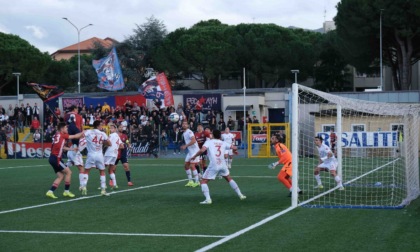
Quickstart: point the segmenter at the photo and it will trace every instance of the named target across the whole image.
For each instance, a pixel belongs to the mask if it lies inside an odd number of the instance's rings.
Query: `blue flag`
[[[97,60],[92,60],[92,64],[95,69],[97,73],[99,82],[98,87],[105,89],[109,91],[115,91],[120,90],[124,88],[124,81],[121,69],[116,51],[114,47],[111,51],[107,57]]]

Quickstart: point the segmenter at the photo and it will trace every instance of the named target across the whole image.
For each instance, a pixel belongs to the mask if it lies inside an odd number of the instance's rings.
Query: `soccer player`
[[[60,122],[57,127],[57,132],[53,138],[53,142],[51,148],[51,153],[49,158],[49,162],[53,168],[57,176],[52,185],[50,189],[46,194],[46,196],[54,199],[58,198],[54,194],[54,192],[60,184],[64,177],[65,183],[65,190],[62,196],[72,198],[76,196],[69,191],[70,186],[71,182],[71,175],[72,173],[68,166],[65,165],[61,160],[63,150],[73,150],[73,148],[65,147],[66,140],[79,138],[83,136],[83,132],[79,133],[75,135],[68,135],[68,127],[64,122]]]
[[[317,182],[317,186],[314,188],[323,189],[323,187],[320,176],[320,171],[329,171],[331,175],[332,175],[336,182],[339,187],[339,190],[344,190],[341,179],[337,174],[336,171],[338,164],[338,162],[334,155],[334,154],[328,146],[323,143],[323,140],[321,136],[316,136],[315,139],[315,144],[318,150],[319,156],[319,163],[316,168],[315,166],[314,175]]]
[[[99,170],[100,174],[101,195],[106,196],[110,196],[106,191],[106,184],[105,171],[104,156],[102,152],[103,148],[103,145],[110,146],[111,144],[109,140],[107,135],[103,131],[103,124],[100,120],[96,120],[93,124],[93,129],[85,131],[85,136],[87,144],[88,153],[85,166],[87,179],[87,181],[89,177],[89,173],[91,168],[96,168]]]
[[[197,142],[199,148],[201,149],[203,145],[206,140],[206,133],[203,128],[202,124],[199,124],[197,127],[197,131],[195,134],[195,138]],[[198,165],[196,165],[196,168],[199,174],[201,173],[199,169],[199,167],[201,166],[202,171],[204,172],[207,167],[206,166],[206,153],[202,153],[199,157],[199,161],[200,166]]]
[[[230,129],[227,127],[224,132],[225,133],[221,134],[221,139],[229,145],[233,145],[235,137],[235,135],[231,133],[230,134]],[[231,149],[227,149],[229,150],[225,150],[225,157],[227,166],[230,170],[232,164],[233,154],[233,150]]]
[[[75,151],[68,151],[67,155],[68,157],[67,166],[71,166],[74,165],[78,168],[79,172],[79,185],[80,183],[79,189],[82,193],[83,196],[87,194],[86,188],[87,178],[84,167],[83,160],[81,152],[85,149],[86,145],[86,141],[84,137],[80,139],[72,139],[71,144],[74,150]],[[70,107],[70,111],[66,115],[68,126],[68,134],[73,135],[83,131],[83,119],[78,113],[78,108],[74,105]]]
[[[292,173],[292,155],[290,151],[288,149],[282,142],[282,136],[277,134],[271,137],[271,141],[272,145],[274,145],[276,153],[279,159],[279,161],[273,163],[268,166],[270,169],[274,169],[279,163],[283,164],[283,166],[277,176],[278,180],[282,183],[283,183],[286,188],[289,189],[290,193],[289,193],[288,197],[291,197],[292,187],[292,179],[291,181]],[[298,187],[298,193],[301,194],[304,193]]]
[[[121,140],[124,144],[124,148],[118,150],[118,154],[117,159],[113,168],[115,174],[116,166],[121,160],[121,162],[125,171],[126,177],[128,182],[128,186],[133,186],[133,184],[131,181],[131,172],[129,167],[128,158],[128,149],[130,145],[130,143],[128,139],[128,137],[124,132],[124,126],[125,125],[121,124],[118,127],[118,134]],[[113,183],[111,179],[108,185],[113,186]]]
[[[221,132],[218,130],[213,130],[213,136],[214,138],[205,142],[202,148],[191,157],[191,160],[193,160],[203,152],[207,151],[210,162],[209,166],[204,173],[201,181],[200,182],[202,191],[206,199],[199,204],[213,204],[210,195],[209,188],[207,184],[209,180],[214,180],[216,176],[220,175],[228,182],[231,187],[237,194],[242,201],[247,198],[241,192],[237,184],[230,176],[229,170],[224,159],[224,150],[235,149],[238,147],[230,145],[225,142],[220,140],[221,136]]]
[[[197,157],[193,159],[191,158],[196,152],[200,150],[193,132],[189,129],[189,125],[187,121],[183,121],[182,125],[183,131],[184,129],[183,136],[186,145],[182,145],[181,148],[183,150],[188,149],[188,152],[186,156],[185,161],[184,167],[189,181],[188,182],[185,186],[190,187],[197,187],[199,184],[199,178],[198,173],[195,167],[195,166],[199,161],[198,157]],[[194,182],[192,179],[194,176]]]
[[[118,156],[118,150],[124,148],[124,145],[119,136],[117,132],[117,129],[115,124],[110,124],[109,127],[110,131],[109,140],[112,144],[106,149],[104,157],[104,161],[105,165],[108,169],[108,172],[110,177],[110,181],[112,181],[112,189],[116,189],[118,188],[115,175],[115,163]]]

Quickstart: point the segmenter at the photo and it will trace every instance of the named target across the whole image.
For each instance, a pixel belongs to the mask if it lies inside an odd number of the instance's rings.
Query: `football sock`
[[[192,180],[191,170],[189,169],[187,170],[185,170],[188,178],[188,180]]]
[[[89,175],[90,174],[86,173],[85,174],[84,186],[87,186],[88,181],[89,177]]]
[[[199,181],[198,173],[197,170],[193,170],[193,174],[195,182],[198,183]]]
[[[83,185],[84,183],[84,177],[85,177],[83,173],[79,173],[79,179],[80,187],[81,187],[85,186]]]
[[[318,185],[321,185],[322,184],[319,173],[318,175],[315,175],[315,179],[316,179]]]
[[[106,179],[105,175],[100,175],[100,184],[102,190],[103,188],[103,191],[106,187]]]
[[[110,173],[112,174],[109,174],[110,178],[112,181],[114,186],[118,185],[117,184],[116,179],[116,177],[114,173]]]
[[[209,189],[207,184],[201,184],[201,188],[204,195],[206,199],[206,200],[210,200],[210,196]]]
[[[65,185],[65,191],[68,191],[70,187],[70,183],[66,182]]]
[[[241,195],[241,192],[236,182],[232,179],[229,183],[232,189],[239,195]]]
[[[130,170],[126,171],[125,172],[127,178],[127,181],[130,182],[131,180],[131,174]]]
[[[337,183],[337,185],[341,187],[342,185],[342,183],[340,178],[338,175],[334,178]]]
[[[51,187],[50,190],[51,191],[53,192],[57,189],[58,185],[54,183]]]

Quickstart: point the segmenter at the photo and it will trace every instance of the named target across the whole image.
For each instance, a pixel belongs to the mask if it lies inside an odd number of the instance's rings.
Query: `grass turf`
[[[258,222],[289,207],[291,198],[286,197],[288,192],[276,179],[278,168],[273,171],[265,167],[275,159],[235,159],[231,173],[247,199],[241,202],[226,181],[217,179],[209,183],[210,191],[213,201],[213,205],[198,205],[204,198],[199,187],[195,188],[185,188],[185,174],[182,159],[130,159],[134,187],[128,187],[123,169],[120,165],[116,173],[120,192],[107,197],[90,197],[79,200],[71,200],[62,197],[63,183],[56,192],[57,201],[44,197],[55,176],[47,160],[0,160],[0,212],[15,209],[44,204],[49,204],[41,207],[6,213],[0,213],[0,230],[74,232],[79,234],[0,233],[2,250],[7,251],[102,251],[114,250],[123,251],[194,251],[221,239],[213,236],[227,236]],[[213,249],[215,251],[274,251],[287,250],[302,251],[306,250],[319,251],[339,250],[344,251],[416,251],[420,246],[420,242],[417,238],[420,234],[420,200],[418,199],[402,210],[330,209],[317,209],[299,208],[235,238]],[[90,175],[88,189],[88,196],[98,195],[99,177],[98,172],[93,170]],[[77,169],[72,167],[73,173],[71,189],[79,198]],[[133,234],[133,236],[109,235],[95,234],[91,236],[80,232]],[[180,235],[207,235],[211,237],[186,237]],[[64,202],[60,204],[50,205],[53,201]],[[138,234],[157,235],[155,236],[139,236]]]

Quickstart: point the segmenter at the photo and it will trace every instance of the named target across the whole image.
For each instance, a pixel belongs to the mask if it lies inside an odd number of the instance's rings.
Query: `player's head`
[[[99,120],[95,120],[93,124],[93,128],[96,129],[102,130],[100,129],[102,129],[101,125],[102,127],[102,122]]]
[[[187,121],[185,119],[182,123],[182,128],[185,130],[189,128],[189,125]]]
[[[198,124],[197,128],[197,132],[200,132],[201,133],[204,129],[202,124]]]
[[[213,138],[218,139],[222,138],[221,137],[221,134],[220,130],[214,129],[213,132]]]
[[[68,133],[68,129],[66,123],[62,122],[60,122],[57,126],[58,131],[61,133],[66,133],[66,134]]]
[[[78,108],[74,105],[72,105],[69,110],[71,112],[78,112]]]
[[[314,140],[316,145],[319,146],[322,144],[323,138],[320,136],[315,136],[315,140]]]
[[[230,131],[229,127],[226,127],[225,129],[225,133],[229,133]]]
[[[111,133],[113,133],[117,131],[117,126],[114,124],[110,124],[109,127]]]
[[[281,136],[276,134],[271,137],[271,142],[272,144],[276,144],[280,142],[281,142]]]

